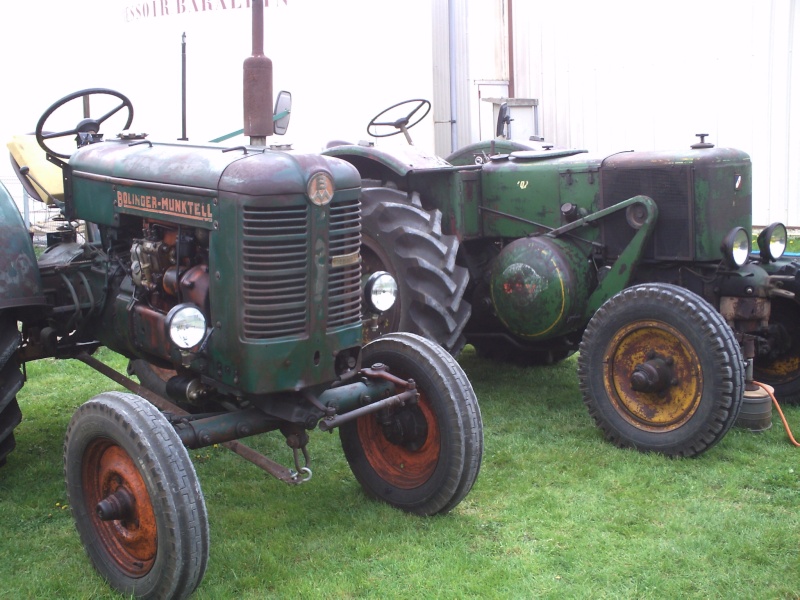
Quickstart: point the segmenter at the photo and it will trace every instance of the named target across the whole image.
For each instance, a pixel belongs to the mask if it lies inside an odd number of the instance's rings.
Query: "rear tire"
[[[446,513],[456,506],[472,488],[479,472],[483,449],[482,420],[476,397],[467,377],[456,361],[440,347],[419,336],[406,333],[388,334],[363,348],[363,365],[384,363],[393,375],[414,380],[420,395],[419,402],[389,412],[367,415],[341,426],[340,437],[345,455],[354,475],[368,495],[410,513],[425,515]],[[392,435],[405,434],[402,441]]]
[[[96,570],[111,586],[125,595],[140,598],[186,598],[202,580],[207,565],[209,549],[209,530],[205,503],[195,471],[188,454],[173,428],[162,414],[142,398],[131,394],[108,392],[95,397],[78,408],[69,425],[65,439],[64,468],[68,500],[83,546]],[[109,512],[101,518],[101,505]]]
[[[377,323],[366,321],[364,329],[364,341],[371,341],[387,333],[402,331],[418,334],[439,344],[456,357],[465,344],[463,332],[471,313],[471,307],[463,298],[469,277],[467,269],[456,265],[459,243],[457,237],[443,234],[441,228],[441,214],[438,210],[428,211],[422,208],[417,196],[392,188],[374,187],[362,189],[362,275],[367,277],[376,271],[386,271],[393,275],[398,285],[398,297],[394,307],[380,315]]]
[[[0,317],[0,467],[6,464],[8,455],[14,450],[16,443],[14,429],[22,422],[22,414],[16,396],[24,384],[24,378],[17,360],[15,354],[20,345],[20,337],[16,321],[4,315]]]

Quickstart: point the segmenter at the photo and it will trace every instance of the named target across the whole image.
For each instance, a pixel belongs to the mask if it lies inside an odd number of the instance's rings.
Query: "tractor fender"
[[[345,144],[330,147],[323,151],[323,155],[338,157],[351,163],[359,170],[362,179],[390,179],[386,174],[390,172],[402,178],[412,171],[431,169],[453,169],[443,158],[425,152],[414,146],[405,146],[386,151],[369,145],[359,144]]]
[[[0,309],[23,307],[47,304],[43,293],[41,279],[31,237],[25,226],[16,204],[5,186],[0,182],[0,243]]]

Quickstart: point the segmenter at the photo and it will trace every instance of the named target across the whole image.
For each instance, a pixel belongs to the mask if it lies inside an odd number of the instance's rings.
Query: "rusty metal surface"
[[[642,430],[663,432],[675,430],[688,422],[699,408],[702,399],[704,379],[699,356],[689,341],[679,330],[664,322],[655,320],[635,320],[620,328],[610,341],[604,366],[604,380],[608,396],[622,418],[632,425]]]
[[[157,524],[154,508],[145,483],[134,460],[123,448],[107,437],[95,437],[85,450],[81,467],[83,494],[89,507],[98,507],[93,511],[88,511],[88,518],[92,520],[99,543],[109,558],[122,570],[132,577],[142,577],[150,571],[156,559],[158,544]]]
[[[199,419],[183,419],[176,424],[175,428],[183,444],[188,448],[194,449],[222,443],[278,429],[284,422],[267,415],[259,409],[248,409],[221,414]]]
[[[730,322],[747,321],[754,321],[766,323],[769,319],[770,315],[771,304],[768,298],[748,297],[735,297],[725,296],[720,299],[720,304],[719,311],[726,320]]]
[[[359,408],[344,414],[326,418],[319,423],[319,428],[323,431],[329,431],[346,423],[351,422],[363,416],[376,413],[381,410],[390,408],[401,407],[417,398],[418,394],[413,388],[404,392]]]
[[[255,145],[265,145],[265,140],[256,138],[264,138],[273,134],[272,105],[273,94],[272,83],[272,61],[263,54],[264,41],[264,27],[263,4],[259,2],[254,2],[252,8],[252,55],[245,60],[243,66],[244,134],[251,137],[251,143]]]
[[[124,376],[100,361],[84,353],[76,356],[76,358],[132,392],[142,397],[162,411],[185,416],[190,414],[181,408]],[[261,454],[238,441],[234,440],[220,444],[242,457],[276,478],[288,484],[298,484],[302,482],[293,471]]]

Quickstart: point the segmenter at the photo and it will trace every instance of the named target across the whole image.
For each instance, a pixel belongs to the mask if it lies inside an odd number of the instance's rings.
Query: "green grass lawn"
[[[192,452],[208,507],[212,538],[209,567],[195,599],[329,598],[797,598],[800,594],[799,527],[800,451],[791,445],[776,415],[772,429],[758,435],[734,428],[718,446],[696,459],[671,459],[618,449],[605,442],[590,421],[577,388],[575,358],[553,367],[525,369],[482,361],[468,348],[460,360],[477,391],[484,419],[485,451],[481,473],[471,494],[447,517],[415,518],[365,498],[350,472],[336,436],[315,431],[311,436],[313,479],[305,485],[290,488],[224,449],[210,448]],[[19,396],[25,420],[17,429],[18,447],[0,473],[0,509],[3,531],[0,543],[0,598],[116,598],[89,565],[66,507],[62,471],[63,435],[74,408],[96,393],[117,387],[79,362],[46,360],[28,365],[29,382]],[[292,455],[278,433],[252,438],[248,443],[289,466]],[[800,429],[800,408],[788,408],[786,417]],[[124,361],[106,351],[100,355],[121,369]]]

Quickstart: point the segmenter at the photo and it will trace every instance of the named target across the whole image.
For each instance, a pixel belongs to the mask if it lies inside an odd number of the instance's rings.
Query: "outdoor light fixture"
[[[365,299],[369,306],[373,312],[383,312],[391,308],[394,304],[397,298],[398,288],[397,283],[392,275],[385,271],[378,271],[369,276],[365,286]]]
[[[757,242],[762,259],[762,262],[768,262],[778,260],[784,253],[787,246],[787,232],[786,227],[782,223],[776,222],[763,229],[757,238]]]
[[[206,319],[202,312],[197,306],[190,304],[180,304],[171,309],[166,318],[166,323],[170,340],[179,348],[183,350],[188,350],[197,346],[203,339],[205,335],[207,327]]]
[[[727,234],[723,242],[721,249],[725,260],[730,268],[737,268],[743,266],[747,261],[751,250],[750,237],[746,229],[742,227],[736,227]]]

